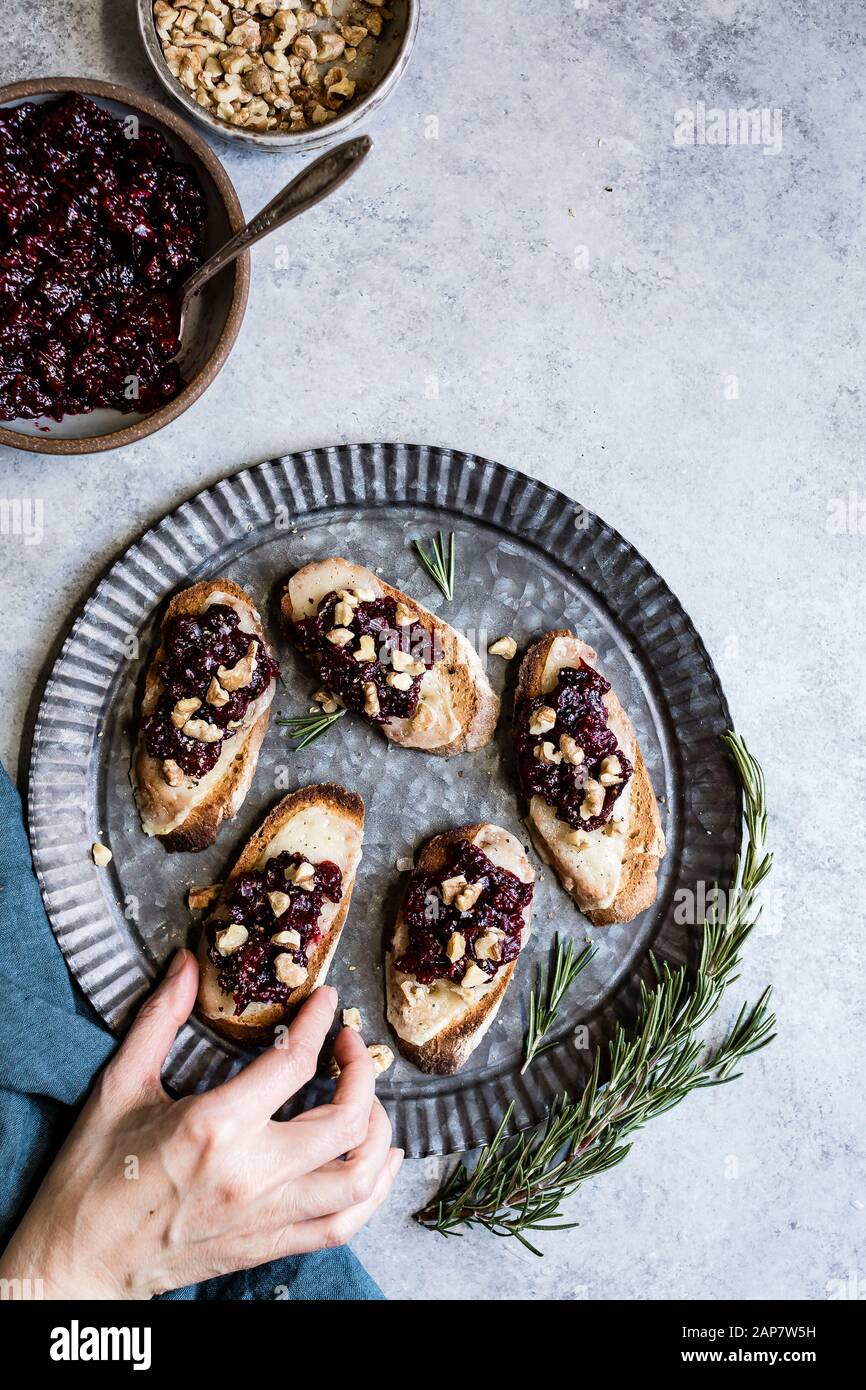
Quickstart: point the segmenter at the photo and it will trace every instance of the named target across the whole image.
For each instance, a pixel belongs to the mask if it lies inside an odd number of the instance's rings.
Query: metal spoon
[[[178,337],[182,336],[185,315],[191,300],[210,279],[256,242],[307,210],[333,192],[352,175],[372,148],[372,139],[365,135],[343,143],[310,164],[238,233],[201,265],[182,286]]]

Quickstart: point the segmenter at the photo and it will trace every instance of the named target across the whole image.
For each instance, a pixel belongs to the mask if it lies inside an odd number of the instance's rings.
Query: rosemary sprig
[[[299,751],[306,747],[327,732],[347,712],[341,708],[330,714],[323,711],[301,716],[295,716],[277,719],[276,724],[290,728],[289,738],[299,740],[295,743],[293,751]]]
[[[447,543],[441,530],[430,542],[430,554],[426,552],[420,540],[414,539],[412,543],[422,564],[448,601],[453,600],[455,575],[455,536],[453,532],[448,533]]]
[[[525,1073],[534,1058],[556,1044],[546,1036],[552,1028],[565,994],[594,955],[594,947],[588,946],[576,957],[573,938],[564,943],[557,932],[554,939],[554,956],[553,969],[548,980],[543,965],[539,966],[537,983],[530,997],[528,1024],[524,1042],[524,1063],[521,1069],[521,1074]]]
[[[562,1204],[584,1181],[619,1164],[631,1149],[627,1138],[652,1118],[669,1110],[696,1089],[735,1080],[742,1060],[772,1042],[775,1017],[769,1010],[769,987],[754,1006],[744,1004],[721,1043],[708,1048],[698,1032],[717,1011],[728,986],[734,982],[743,946],[761,917],[755,894],[771,868],[772,856],[764,850],[767,819],[762,769],[739,736],[730,732],[722,737],[734,761],[743,788],[746,840],[744,854],[736,856],[726,918],[721,919],[716,906],[704,924],[701,957],[695,981],[691,985],[684,966],[675,970],[653,959],[656,983],[651,989],[642,983],[638,1017],[630,1032],[620,1026],[608,1047],[609,1079],[600,1083],[602,1048],[596,1049],[591,1076],[579,1096],[559,1095],[543,1126],[506,1139],[511,1106],[493,1140],[481,1153],[472,1173],[459,1162],[428,1206],[415,1214],[418,1222],[445,1235],[460,1234],[460,1227],[480,1226],[501,1237],[513,1237],[535,1254],[542,1253],[528,1240],[526,1232],[566,1229],[575,1224],[561,1221]]]

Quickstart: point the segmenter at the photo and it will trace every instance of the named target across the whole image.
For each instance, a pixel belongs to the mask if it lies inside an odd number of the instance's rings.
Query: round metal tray
[[[45,687],[34,731],[29,792],[29,823],[35,866],[56,938],[81,986],[111,1028],[121,1031],[179,943],[194,943],[197,928],[184,906],[187,886],[218,881],[271,805],[294,786],[335,778],[363,795],[367,808],[364,856],[347,925],[330,976],[345,1005],[361,1008],[367,1041],[392,1041],[384,1015],[381,948],[405,862],[429,836],[447,827],[479,820],[497,821],[527,839],[518,817],[508,717],[517,664],[486,657],[491,680],[504,695],[500,729],[486,750],[448,760],[393,747],[362,721],[348,717],[312,747],[296,755],[272,717],[251,795],[211,848],[199,855],[169,855],[141,833],[128,780],[138,689],[163,603],[172,592],[200,579],[226,573],[252,593],[266,619],[284,675],[272,714],[305,712],[315,681],[284,640],[277,615],[284,577],[313,558],[339,552],[369,565],[471,636],[482,653],[496,636],[511,632],[522,646],[551,628],[571,626],[598,650],[600,664],[632,716],[659,799],[668,846],[655,906],[631,924],[593,929],[542,865],[536,894],[533,933],[494,1026],[462,1071],[453,1078],[426,1077],[401,1058],[377,1083],[398,1143],[412,1156],[463,1151],[491,1138],[512,1100],[514,1130],[540,1120],[554,1095],[584,1078],[591,1048],[634,1012],[649,948],[670,962],[694,961],[699,936],[676,894],[728,878],[740,835],[739,795],[719,737],[731,721],[712,663],[683,608],[649,564],[616,532],[562,494],[488,460],[439,448],[386,444],[334,447],[285,457],[243,471],[183,504],[131,546],[100,581],[72,627]],[[557,1044],[521,1076],[521,1047],[530,990],[556,930],[596,944],[596,956],[571,991],[556,1030]],[[181,1093],[212,1087],[236,1070],[249,1055],[193,1019],[182,1029],[165,1067],[164,1081]],[[454,529],[459,559],[455,600],[447,605],[416,562],[409,538]],[[97,837],[112,847],[113,863],[101,872],[90,863],[89,847]],[[316,1080],[300,1103],[319,1104],[331,1083]]]

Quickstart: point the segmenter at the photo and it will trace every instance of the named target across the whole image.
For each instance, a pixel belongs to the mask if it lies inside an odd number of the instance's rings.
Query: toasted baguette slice
[[[420,700],[413,719],[392,718],[388,724],[376,725],[393,743],[443,756],[477,750],[490,741],[499,716],[499,700],[488,681],[477,653],[464,637],[404,593],[381,580],[374,572],[339,557],[331,557],[304,566],[289,580],[282,603],[282,613],[289,624],[315,616],[322,598],[334,591],[358,589],[402,601],[417,614],[419,622],[433,632],[439,660],[422,679]]]
[[[140,736],[131,771],[131,779],[144,832],[159,839],[167,851],[200,851],[214,842],[222,822],[235,816],[246,798],[256,768],[260,747],[267,729],[276,683],[273,679],[258,698],[249,706],[243,727],[224,743],[219,759],[211,771],[197,782],[187,777],[176,788],[167,784],[160,760],[150,757]],[[234,608],[240,616],[242,629],[267,643],[260,616],[247,594],[230,580],[221,578],[196,584],[175,596],[169,604],[160,629],[163,635],[169,622],[180,615],[197,615],[215,603]],[[142,722],[153,711],[163,693],[157,670],[165,654],[162,637],[147,674],[140,718]]]
[[[234,1041],[265,1044],[272,1040],[274,1026],[287,1019],[317,986],[323,983],[346,921],[357,869],[360,861],[364,826],[364,805],[361,798],[335,783],[306,786],[286,796],[271,812],[247,844],[224,883],[219,898],[208,920],[219,915],[239,875],[264,866],[269,859],[282,852],[300,853],[314,863],[330,861],[338,865],[343,877],[342,896],[338,904],[325,899],[319,919],[323,934],[308,959],[308,978],[291,992],[286,1002],[252,1002],[237,1016],[233,998],[219,988],[217,969],[208,957],[205,931],[199,944],[200,982],[195,1012],[219,1034]]]
[[[396,969],[393,962],[406,951],[409,932],[401,908],[386,956],[387,1017],[403,1054],[423,1072],[444,1075],[456,1074],[479,1044],[495,1018],[520,957],[502,966],[488,984],[471,989],[442,978],[425,987],[422,999],[409,1001],[401,986],[414,977]],[[495,825],[483,823],[451,830],[430,840],[421,850],[416,868],[436,872],[444,866],[449,848],[460,839],[472,842],[496,865],[508,870],[527,883],[534,882],[535,874],[522,845],[511,833]],[[531,903],[523,912],[525,924],[520,945],[524,947],[531,933]]]
[[[554,868],[563,886],[595,926],[628,922],[654,902],[657,894],[657,870],[666,848],[657,803],[633,726],[612,689],[604,696],[609,726],[633,768],[633,775],[616,802],[610,823],[588,833],[585,845],[578,849],[565,841],[570,827],[557,817],[555,809],[537,794],[531,798],[528,809],[528,826],[540,857]],[[560,669],[567,666],[577,667],[581,661],[596,668],[596,652],[567,629],[551,632],[527,651],[520,668],[515,709],[523,699],[551,692],[556,686]]]

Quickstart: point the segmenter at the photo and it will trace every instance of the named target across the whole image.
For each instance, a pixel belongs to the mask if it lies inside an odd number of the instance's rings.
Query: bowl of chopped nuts
[[[146,50],[161,82],[189,113],[221,137],[280,152],[292,147],[305,151],[327,145],[360,124],[391,95],[409,61],[419,23],[419,0],[262,0],[246,0],[242,7],[223,0],[139,0],[139,23]]]

